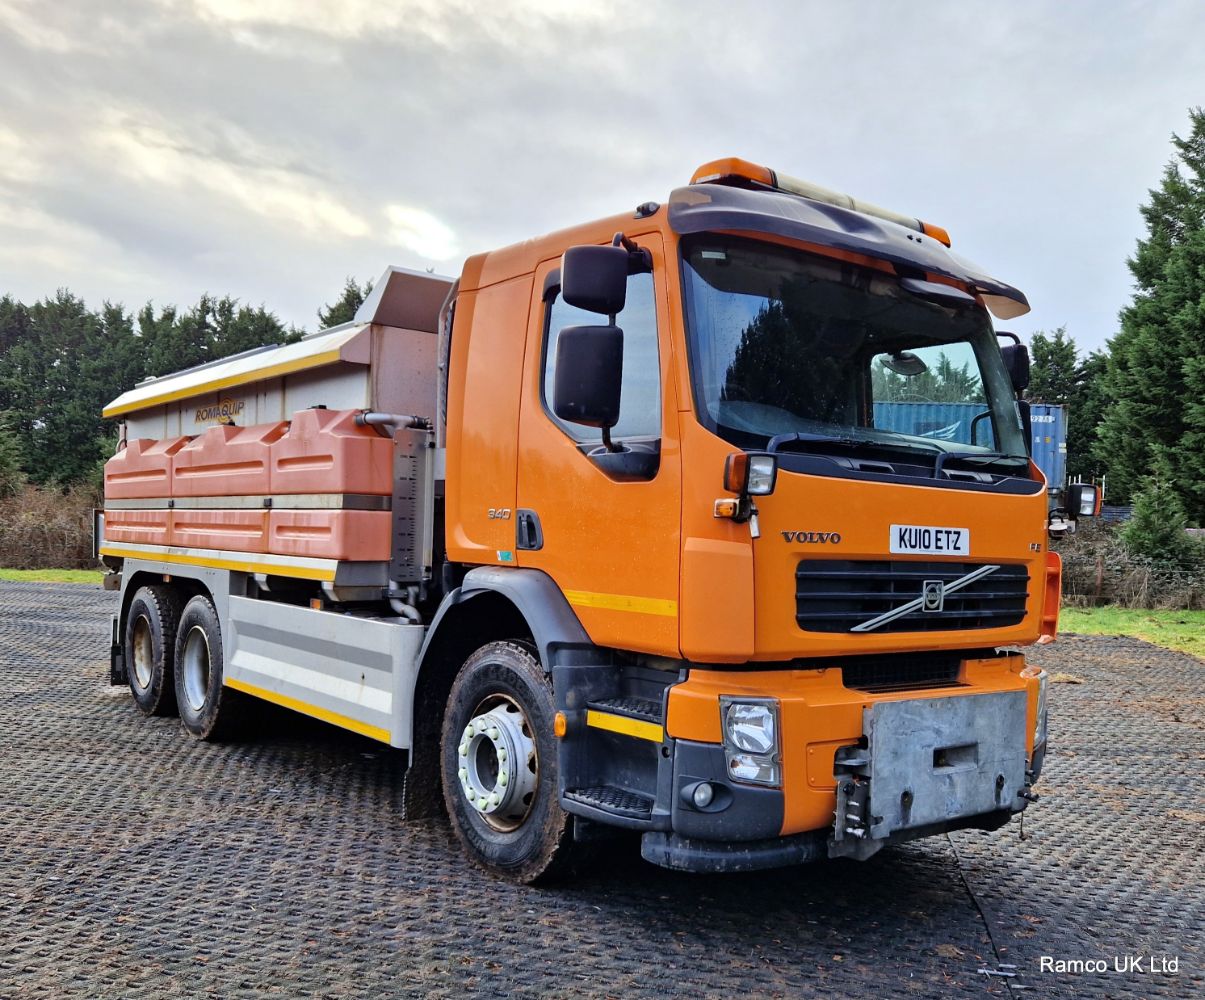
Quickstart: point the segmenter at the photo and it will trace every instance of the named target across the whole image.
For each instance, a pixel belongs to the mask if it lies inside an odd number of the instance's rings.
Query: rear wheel
[[[571,823],[558,802],[557,748],[553,732],[554,706],[550,684],[533,653],[513,642],[494,642],[479,649],[464,664],[452,688],[445,712],[441,741],[441,764],[445,802],[455,833],[472,860],[515,881],[528,883],[561,875],[569,868],[573,846]]]
[[[132,694],[137,707],[147,716],[171,716],[177,711],[174,678],[175,645],[182,601],[174,589],[164,586],[145,586],[136,592],[127,612],[124,645],[124,657]]]
[[[182,612],[177,633],[175,653],[176,698],[183,727],[193,735],[203,740],[221,740],[234,735],[241,720],[243,706],[238,692],[232,691],[223,684],[224,663],[220,623],[214,606],[207,597],[199,595],[190,600]]]

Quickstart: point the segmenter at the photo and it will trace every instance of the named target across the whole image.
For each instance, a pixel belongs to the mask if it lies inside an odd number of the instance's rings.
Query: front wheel
[[[444,718],[441,739],[441,764],[444,798],[454,831],[472,860],[515,881],[529,883],[563,874],[568,867],[573,846],[571,823],[558,802],[557,748],[553,732],[554,707],[551,686],[539,662],[529,650],[513,642],[494,642],[479,649],[465,662],[451,690]]]

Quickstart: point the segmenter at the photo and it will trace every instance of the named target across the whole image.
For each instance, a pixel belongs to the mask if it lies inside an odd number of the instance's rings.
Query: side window
[[[660,369],[652,274],[642,273],[629,276],[625,308],[616,318],[616,324],[624,331],[623,364],[619,422],[611,432],[614,439],[660,437],[661,426]],[[606,321],[595,314],[564,304],[558,291],[557,296],[546,306],[544,364],[541,392],[548,416],[572,438],[579,443],[602,441],[598,429],[561,421],[551,411],[557,342],[561,328],[576,325],[591,325]]]

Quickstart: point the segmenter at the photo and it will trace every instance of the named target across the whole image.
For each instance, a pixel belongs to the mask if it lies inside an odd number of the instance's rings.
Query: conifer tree
[[[1205,360],[1205,108],[1191,109],[1188,136],[1172,135],[1176,156],[1165,170],[1160,187],[1150,192],[1150,201],[1141,209],[1148,231],[1129,263],[1136,285],[1133,301],[1121,313],[1121,329],[1113,340],[1105,378],[1105,394],[1109,400],[1098,434],[1097,456],[1109,467],[1111,494],[1122,499],[1133,495],[1153,468],[1156,457],[1162,454],[1190,521],[1205,521]]]

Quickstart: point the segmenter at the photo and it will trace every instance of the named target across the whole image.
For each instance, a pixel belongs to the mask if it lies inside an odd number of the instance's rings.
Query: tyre
[[[174,670],[175,646],[182,601],[179,594],[172,588],[164,586],[145,586],[136,591],[127,612],[124,639],[124,657],[131,691],[138,709],[148,716],[170,716],[176,713]]]
[[[558,802],[557,745],[553,734],[554,706],[551,687],[538,660],[527,648],[512,642],[494,642],[479,649],[465,663],[454,682],[445,711],[441,737],[441,766],[445,804],[455,833],[472,861],[517,882],[529,883],[562,875],[572,866],[572,826]]]
[[[242,715],[240,694],[223,685],[223,650],[220,623],[214,606],[207,597],[198,594],[189,601],[181,614],[176,638],[175,659],[176,700],[184,729],[202,740],[220,740],[229,738],[236,734]]]

